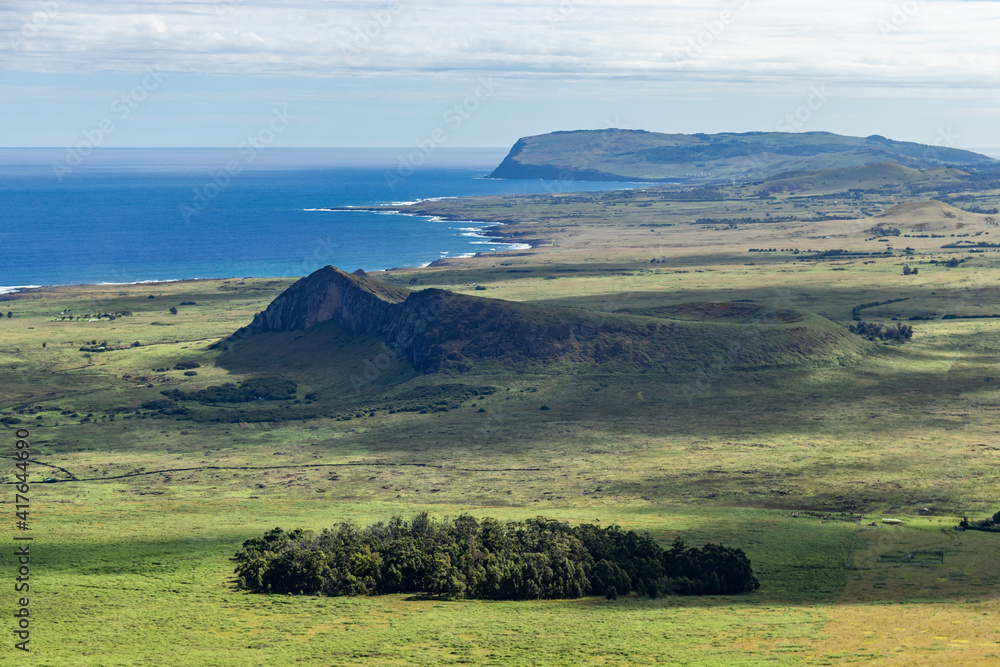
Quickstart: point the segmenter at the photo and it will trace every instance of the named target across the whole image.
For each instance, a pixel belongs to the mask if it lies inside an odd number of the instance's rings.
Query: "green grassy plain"
[[[522,665],[975,664],[1000,661],[996,534],[952,531],[963,513],[979,519],[996,511],[1000,488],[998,319],[978,317],[1000,312],[998,255],[940,249],[948,239],[921,239],[913,254],[802,261],[804,253],[748,253],[748,247],[882,249],[862,233],[872,220],[758,224],[708,231],[696,218],[725,215],[733,201],[642,206],[644,193],[621,202],[621,220],[590,218],[588,204],[531,199],[439,203],[453,214],[514,215],[547,246],[381,275],[386,282],[601,312],[663,308],[682,321],[699,320],[701,310],[681,304],[746,301],[845,328],[855,311],[868,320],[912,323],[916,334],[907,345],[862,342],[841,354],[806,361],[778,346],[762,365],[722,357],[656,374],[558,364],[529,371],[482,366],[466,374],[420,376],[373,338],[352,339],[335,328],[265,336],[225,349],[210,346],[243,325],[293,281],[282,278],[40,289],[3,304],[14,316],[0,320],[0,406],[10,453],[16,427],[31,429],[32,653],[17,664],[59,665],[494,664]],[[745,549],[763,585],[754,595],[693,598],[494,602],[407,598],[315,598],[253,595],[234,590],[231,557],[243,541],[273,527],[319,529],[340,521],[363,523],[419,512],[618,523],[668,541],[679,535],[692,544],[716,542]],[[188,404],[188,414],[166,415],[147,404],[173,388],[184,392],[260,376],[289,378],[299,384],[295,399],[235,407]],[[942,564],[885,564],[878,556],[924,549],[944,550]],[[942,217],[931,220],[961,234],[996,230],[984,216]],[[796,209],[787,196],[774,203],[751,202],[740,217]],[[0,498],[13,523],[13,459]],[[754,336],[768,335],[739,319],[720,324]],[[66,319],[66,310],[76,317],[130,311],[128,317]],[[955,256],[969,259],[954,269],[932,261]],[[79,348],[105,342],[118,350],[82,353]],[[3,580],[15,577],[10,559],[4,559]],[[906,526],[886,527],[882,518],[902,518]],[[902,265],[920,267],[918,276],[902,276]],[[199,363],[194,371],[172,369],[180,362]],[[856,311],[858,305],[905,299]]]

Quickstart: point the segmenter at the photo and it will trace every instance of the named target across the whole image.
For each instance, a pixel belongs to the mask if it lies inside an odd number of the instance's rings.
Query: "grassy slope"
[[[820,664],[849,659],[883,664],[985,662],[996,659],[993,534],[941,534],[961,511],[977,516],[996,511],[997,355],[1000,339],[993,319],[919,321],[912,344],[876,347],[862,362],[744,370],[724,362],[674,377],[613,372],[511,374],[495,368],[471,376],[417,376],[372,340],[349,341],[331,328],[259,341],[229,354],[207,348],[262,308],[291,281],[247,280],[63,289],[31,294],[5,305],[15,316],[0,323],[2,403],[32,428],[38,461],[62,467],[80,480],[41,484],[43,476],[66,480],[66,473],[37,463],[32,470],[38,581],[34,664],[277,664],[301,660],[327,664],[671,664]],[[243,540],[273,526],[319,528],[339,520],[365,522],[420,510],[519,518],[541,514],[568,521],[615,521],[667,540],[678,534],[694,544],[710,540],[745,548],[759,572],[763,589],[750,597],[489,604],[405,599],[311,599],[251,596],[232,590],[230,556]],[[619,203],[618,240],[612,244],[599,221],[568,217],[567,208],[587,208],[587,201],[543,206],[555,247],[529,256],[480,260],[466,270],[430,269],[392,274],[391,281],[474,292],[471,281],[487,285],[487,296],[598,310],[666,308],[693,318],[685,303],[753,299],[770,307],[808,310],[845,325],[857,304],[904,297],[908,300],[864,310],[865,318],[885,321],[914,314],[987,314],[994,311],[1000,268],[989,254],[950,270],[928,260],[949,255],[931,247],[914,258],[919,276],[901,276],[902,258],[806,263],[745,253],[747,244],[786,246],[795,226],[709,231],[690,225],[696,215],[724,215],[731,202],[640,207],[642,200]],[[341,418],[220,424],[158,417],[136,407],[168,388],[191,388],[258,375],[262,359],[299,383],[299,403],[265,408],[292,413],[306,408],[305,392],[319,394],[311,407]],[[888,568],[872,562],[879,553],[940,545],[948,550],[944,565]],[[860,510],[871,519],[904,517],[909,527],[858,533],[850,570],[844,570]],[[132,309],[134,316],[114,320],[61,322],[53,316],[69,307],[76,313]],[[84,358],[79,345],[94,339],[143,345]],[[728,233],[738,237],[710,257],[694,245]],[[198,376],[158,370],[182,360],[199,360]],[[388,412],[407,400],[448,411]],[[445,385],[494,386],[494,394],[467,394]],[[317,366],[321,351],[340,344],[344,353]],[[648,248],[650,214],[664,246]],[[573,262],[587,253],[617,255],[609,261]],[[914,518],[924,505],[936,508],[936,518]],[[670,255],[668,264],[648,264],[652,253]],[[862,247],[871,244],[855,233],[845,238]]]
[[[955,183],[965,173],[957,169],[930,169],[922,171],[891,163],[879,163],[860,167],[845,167],[815,171],[795,172],[786,172],[765,180],[761,185],[763,189],[773,193],[802,191],[815,192],[834,192],[855,189],[867,189],[891,186],[910,186],[928,183]]]

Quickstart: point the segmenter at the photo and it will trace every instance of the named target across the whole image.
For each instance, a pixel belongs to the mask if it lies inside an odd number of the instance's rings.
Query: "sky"
[[[446,0],[214,0],[131,1],[127,0],[4,0],[0,10],[0,147],[234,147],[249,140],[280,147],[508,147],[519,137],[559,130],[615,127],[679,133],[738,131],[827,131],[859,136],[879,134],[896,139],[966,148],[1000,147],[1000,2],[981,0],[841,0],[819,3],[785,0],[680,1],[520,0],[469,3]]]

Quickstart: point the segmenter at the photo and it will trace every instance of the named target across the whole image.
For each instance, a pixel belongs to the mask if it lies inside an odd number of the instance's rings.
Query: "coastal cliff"
[[[914,169],[987,166],[999,164],[997,160],[966,150],[893,140],[877,135],[863,138],[839,135],[827,132],[757,132],[709,134],[668,134],[611,128],[602,130],[561,131],[519,139],[499,166],[489,176],[493,178],[528,179],[667,182],[695,184],[722,183],[733,180],[769,178],[790,171],[804,172],[890,163]]]

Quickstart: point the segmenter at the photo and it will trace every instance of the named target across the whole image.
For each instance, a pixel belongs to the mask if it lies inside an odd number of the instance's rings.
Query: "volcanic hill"
[[[536,368],[558,364],[612,364],[626,371],[697,371],[721,362],[732,368],[775,366],[833,362],[861,354],[868,344],[833,322],[812,314],[777,310],[753,303],[689,305],[683,308],[652,309],[636,313],[595,311],[546,306],[479,297],[434,288],[416,291],[384,284],[359,271],[352,275],[329,265],[296,282],[228,340],[236,343],[269,335],[334,325],[351,337],[380,336],[398,356],[406,359],[418,372],[469,371],[476,368]]]

